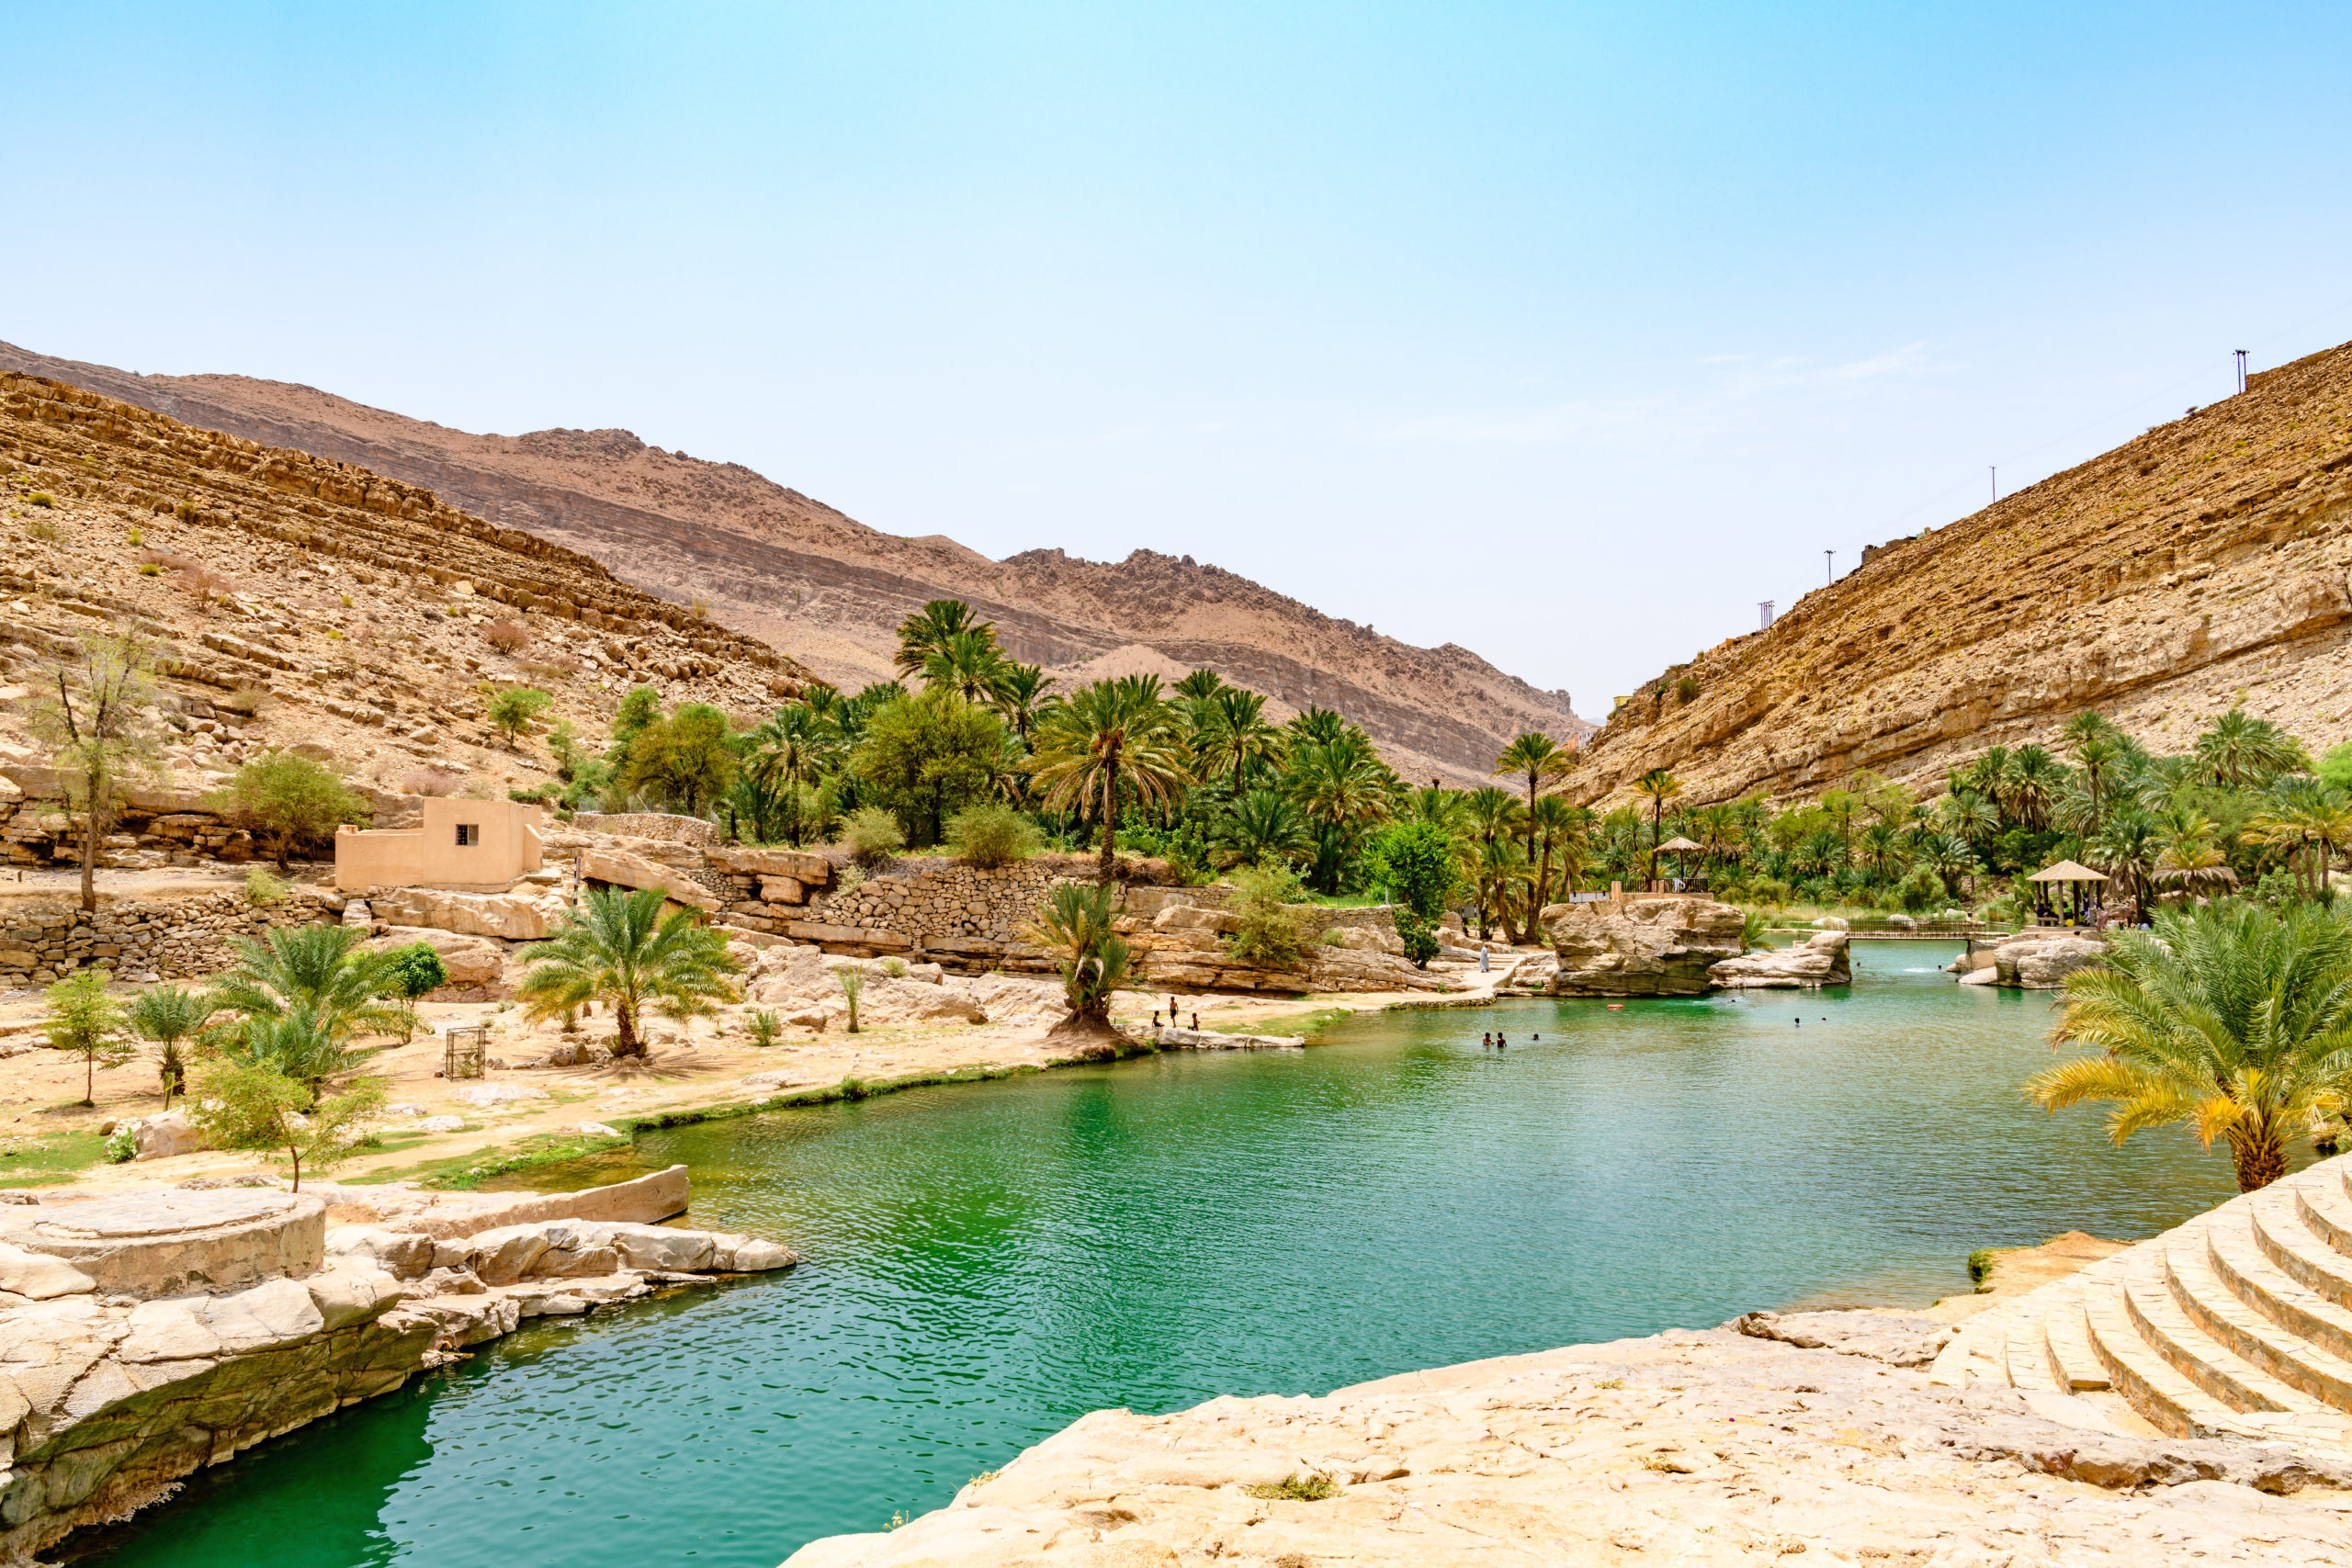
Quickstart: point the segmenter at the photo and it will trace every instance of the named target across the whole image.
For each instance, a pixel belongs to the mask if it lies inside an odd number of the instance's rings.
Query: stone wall
[[[296,889],[280,905],[255,908],[240,892],[229,891],[175,900],[108,902],[91,914],[52,897],[0,902],[0,989],[46,984],[85,967],[107,970],[119,978],[141,982],[203,976],[217,972],[230,963],[228,938],[233,935],[259,936],[271,927],[338,920],[343,900],[311,889]]]
[[[865,955],[916,952],[967,967],[1044,970],[1052,966],[1035,949],[1019,940],[1018,931],[1066,870],[1043,858],[1000,868],[983,869],[945,862],[902,862],[897,873],[872,877],[854,889],[811,895],[801,918],[780,922],[779,934]]]

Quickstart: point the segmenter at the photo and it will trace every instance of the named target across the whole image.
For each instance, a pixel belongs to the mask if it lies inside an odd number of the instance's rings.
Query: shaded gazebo
[[[2027,880],[2036,886],[2036,919],[2041,923],[2083,924],[2089,904],[2089,893],[2110,880],[2107,875],[2068,859],[2031,874]],[[2052,890],[2057,894],[2054,908],[2050,901]]]
[[[1657,854],[1672,854],[1678,857],[1676,867],[1678,890],[1689,890],[1688,882],[1681,874],[1684,868],[1679,857],[1690,853],[1703,853],[1703,847],[1685,837],[1679,836],[1656,846],[1653,854],[1653,869]]]

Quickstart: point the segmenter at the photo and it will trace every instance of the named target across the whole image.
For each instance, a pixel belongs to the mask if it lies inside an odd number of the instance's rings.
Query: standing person
[[[1489,955],[1488,949],[1486,943],[1482,942],[1479,953],[1478,966],[1480,973],[1486,973],[1489,971]]]

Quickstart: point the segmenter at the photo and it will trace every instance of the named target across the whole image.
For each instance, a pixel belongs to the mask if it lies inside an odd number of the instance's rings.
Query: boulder
[[[432,1268],[435,1249],[431,1236],[374,1225],[337,1225],[327,1230],[325,1250],[331,1267],[369,1265],[401,1280],[420,1278]]]
[[[810,887],[824,887],[831,883],[833,867],[821,854],[781,849],[741,846],[719,846],[707,851],[710,865],[732,874],[787,878]]]
[[[1992,953],[1999,985],[2022,988],[2058,988],[2070,973],[2103,963],[2108,948],[2104,942],[2070,935],[2038,937],[2030,935],[2002,944]]]
[[[138,1119],[130,1124],[134,1130],[137,1160],[168,1157],[198,1151],[208,1146],[202,1133],[188,1121],[183,1111],[175,1111]]]
[[[96,1280],[60,1258],[0,1243],[0,1291],[34,1300],[45,1300],[96,1291]]]
[[[1542,921],[1559,959],[1559,971],[1547,988],[1555,995],[1624,997],[1701,995],[1709,988],[1711,966],[1740,956],[1744,916],[1739,908],[1696,896],[1667,896],[1547,906]]]
[[[1707,974],[1713,984],[1724,988],[1810,988],[1851,983],[1849,957],[1849,934],[1841,931],[1823,931],[1804,942],[1781,950],[1761,949],[1712,964]]]
[[[405,887],[376,890],[368,901],[374,917],[397,925],[431,928],[451,932],[515,941],[537,940],[548,934],[548,919],[540,900],[516,894],[462,893],[433,888]]]
[[[456,1090],[452,1097],[462,1103],[481,1108],[501,1107],[524,1101],[545,1100],[551,1098],[547,1090],[531,1086],[507,1083],[482,1083],[469,1085]]]
[[[583,878],[639,889],[660,889],[674,901],[707,911],[717,911],[721,906],[720,898],[683,873],[616,847],[594,846],[581,851],[580,870]]]

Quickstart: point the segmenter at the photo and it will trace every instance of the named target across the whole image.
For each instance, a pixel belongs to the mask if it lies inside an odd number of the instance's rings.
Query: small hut
[[[1658,854],[1671,854],[1677,857],[1675,876],[1671,888],[1654,880],[1652,891],[1705,891],[1703,881],[1694,884],[1683,876],[1683,864],[1679,857],[1687,854],[1703,852],[1703,846],[1679,835],[1657,846],[1653,855],[1653,874],[1655,878],[1655,857]]]
[[[2027,880],[2036,886],[2036,919],[2039,924],[2085,924],[2095,890],[2110,880],[2107,875],[2068,859],[2030,875]]]

